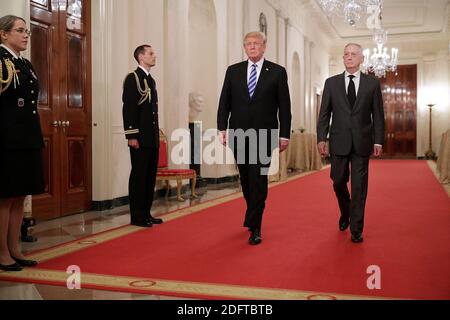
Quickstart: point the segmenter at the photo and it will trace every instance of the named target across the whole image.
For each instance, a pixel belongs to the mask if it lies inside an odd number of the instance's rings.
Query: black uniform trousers
[[[333,187],[339,204],[342,220],[346,221],[350,220],[350,229],[352,233],[363,233],[365,208],[368,190],[368,182],[369,156],[360,156],[353,151],[349,154],[344,156],[338,155],[331,155],[331,177],[333,181]],[[347,186],[350,176],[351,169],[351,197]]]
[[[129,181],[129,195],[131,218],[131,223],[142,223],[151,216],[150,210],[152,206],[154,195],[159,154],[159,148],[149,148],[141,147],[138,149],[130,148],[131,164],[132,165]]]

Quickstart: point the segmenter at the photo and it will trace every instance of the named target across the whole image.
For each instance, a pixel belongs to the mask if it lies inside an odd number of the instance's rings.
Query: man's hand
[[[379,145],[375,145],[374,147],[374,151],[373,155],[376,157],[381,157],[381,156],[383,152],[383,147]]]
[[[280,139],[279,142],[279,151],[280,153],[284,152],[287,148],[289,144],[290,141],[285,139]]]
[[[226,131],[220,131],[219,134],[219,140],[222,145],[226,146],[227,144],[227,138]]]
[[[139,149],[140,145],[139,147],[139,141],[136,139],[129,139],[128,142],[128,146],[135,149]]]
[[[328,156],[328,153],[327,146],[326,142],[323,141],[318,143],[318,150],[321,156],[324,157]]]

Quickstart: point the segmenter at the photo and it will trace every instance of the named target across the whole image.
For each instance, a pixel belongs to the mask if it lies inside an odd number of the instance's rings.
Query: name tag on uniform
[[[19,98],[18,101],[18,106],[19,108],[23,108],[25,104],[25,100],[23,98]]]

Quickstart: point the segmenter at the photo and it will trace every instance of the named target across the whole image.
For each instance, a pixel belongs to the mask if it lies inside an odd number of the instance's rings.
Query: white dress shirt
[[[255,63],[250,60],[248,60],[248,66],[247,79],[247,83],[249,83],[250,78],[254,63],[255,64],[257,65],[256,72],[257,70],[257,76],[256,83],[258,83],[258,82],[261,72],[265,59],[266,58],[263,58],[256,63]]]
[[[147,77],[150,75],[150,71],[146,70],[143,66],[139,65],[140,70],[141,69],[146,73]]]
[[[353,81],[355,85],[356,95],[357,97],[359,88],[361,76],[361,71],[357,71],[356,73],[352,74],[348,73],[350,72],[345,71],[345,84],[347,95],[348,93],[348,88],[350,81],[350,80],[349,76],[352,75],[354,76]]]

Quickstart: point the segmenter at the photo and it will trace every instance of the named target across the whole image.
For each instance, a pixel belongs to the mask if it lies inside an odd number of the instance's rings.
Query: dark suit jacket
[[[217,121],[217,126],[219,131],[223,131],[228,129],[280,129],[280,137],[289,138],[291,125],[291,105],[286,70],[281,66],[266,60],[265,60],[261,72],[253,97],[251,99],[248,90],[247,76],[248,70],[248,60],[231,66],[227,70],[221,95],[219,105]]]
[[[4,48],[0,47],[0,59],[2,67],[3,80],[6,80],[8,74],[5,62],[8,60],[14,63],[18,79],[15,86],[13,80],[7,89],[2,93],[0,93],[0,148],[13,149],[39,149],[44,147],[44,145],[38,110],[39,83],[31,63],[27,60],[14,59],[12,55]],[[7,84],[1,84],[4,90]]]
[[[158,111],[158,99],[155,80],[149,75],[148,77],[146,74],[141,68],[137,68],[135,72],[138,76],[141,90],[145,88],[144,79],[146,79],[151,91],[151,101],[148,99],[140,105],[137,105],[141,98],[137,85],[135,77],[133,73],[129,74],[124,81],[123,94],[122,101],[123,99],[123,120],[126,139],[138,139],[140,146],[150,148],[159,148],[159,134]]]
[[[363,156],[370,156],[373,151],[374,144],[384,145],[384,136],[385,124],[383,102],[379,80],[373,76],[362,73],[357,98],[355,104],[352,109],[347,97],[345,85],[345,73],[326,79],[317,129],[318,142],[326,141],[328,133],[330,134],[330,153],[334,155],[348,155],[352,150],[352,145],[357,154]],[[332,123],[330,128],[330,118],[332,115]]]

